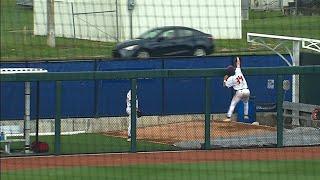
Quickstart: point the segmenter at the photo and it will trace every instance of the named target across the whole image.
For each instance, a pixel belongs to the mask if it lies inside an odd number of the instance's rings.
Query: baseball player
[[[128,136],[127,140],[128,142],[131,141],[131,90],[129,90],[127,94],[126,100],[127,108],[126,106],[126,111],[128,115]],[[141,117],[141,112],[138,108],[138,99],[136,96],[136,106],[137,114],[136,112],[137,118]]]
[[[222,121],[228,122],[232,121],[231,120],[231,117],[235,108],[235,107],[240,100],[242,100],[244,104],[244,117],[245,119],[249,119],[248,114],[248,101],[250,96],[250,92],[245,78],[243,74],[242,73],[240,66],[241,65],[240,58],[236,56],[236,60],[235,62],[236,68],[233,67],[235,66],[228,66],[226,72],[227,70],[227,75],[225,75],[223,83],[224,86],[229,88],[232,87],[235,91],[235,93],[233,97],[227,113],[227,118]]]

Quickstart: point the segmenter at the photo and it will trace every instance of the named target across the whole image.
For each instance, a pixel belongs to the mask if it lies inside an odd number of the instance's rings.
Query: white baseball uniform
[[[127,104],[126,111],[129,116],[128,117],[128,135],[130,138],[131,134],[131,90],[129,90],[129,92],[127,94],[126,102]],[[138,98],[136,98],[136,107],[138,110]]]
[[[231,118],[233,112],[237,104],[241,99],[244,103],[244,115],[248,115],[248,101],[250,96],[250,92],[245,78],[241,71],[240,67],[238,67],[237,69],[236,67],[235,73],[232,77],[231,75],[226,81],[225,79],[225,84],[228,88],[233,87],[236,92],[232,100],[227,113],[227,117],[230,118]]]

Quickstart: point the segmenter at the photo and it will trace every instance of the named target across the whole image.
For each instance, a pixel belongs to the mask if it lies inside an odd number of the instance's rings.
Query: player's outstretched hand
[[[239,68],[240,68],[240,63],[241,65],[240,58],[238,57],[236,57],[236,67]]]

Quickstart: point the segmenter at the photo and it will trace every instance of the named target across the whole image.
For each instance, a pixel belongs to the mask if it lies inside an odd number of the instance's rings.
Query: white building
[[[288,4],[296,1],[294,0],[251,0],[251,9],[264,10],[280,10],[284,7],[286,7],[290,5]]]
[[[177,25],[191,27],[213,35],[217,39],[242,39],[241,24],[241,0],[159,0],[135,0],[135,4],[132,16],[132,29],[133,37],[136,37],[145,31],[155,27]],[[128,8],[128,0],[55,0],[55,31],[56,37],[61,37],[85,39],[101,41],[110,41],[130,39],[130,14]],[[34,35],[46,35],[47,31],[47,11],[46,4],[47,0],[34,0]]]

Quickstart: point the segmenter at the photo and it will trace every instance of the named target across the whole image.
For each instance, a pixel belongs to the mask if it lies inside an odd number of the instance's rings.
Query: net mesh
[[[222,74],[208,79],[201,77],[175,77],[137,78],[137,90],[138,108],[143,114],[134,121],[127,112],[127,93],[131,89],[133,81],[129,78],[107,80],[96,78],[92,80],[78,80],[66,79],[60,82],[43,80],[31,82],[30,95],[25,93],[25,81],[17,82],[1,82],[1,144],[1,179],[86,179],[90,178],[99,179],[245,179],[253,178],[269,179],[317,179],[319,175],[320,160],[319,147],[320,141],[319,100],[317,94],[319,86],[311,80],[320,75],[315,66],[312,74],[301,74],[299,84],[294,84],[290,72],[281,79],[276,73],[272,75],[251,75],[246,67],[271,67],[288,66],[285,62],[268,50],[256,44],[247,43],[246,36],[248,32],[319,39],[320,33],[319,1],[262,1],[214,0],[182,1],[165,0],[161,1],[139,0],[132,1],[120,0],[69,1],[39,0],[1,0],[1,68],[42,68],[52,72],[122,71],[139,70],[154,71],[172,69],[189,69],[224,68],[233,63],[233,56],[242,56],[244,72],[250,90],[248,119],[244,119],[244,105],[241,100],[235,108],[230,122],[225,122],[229,106],[236,92],[230,88],[224,88]],[[119,59],[113,58],[117,43],[132,39],[153,28],[173,25],[190,27],[213,36],[214,51],[206,57],[164,57],[140,60],[135,58]],[[302,48],[300,58],[300,65],[318,65],[319,54]],[[299,86],[300,103],[294,101],[297,91]],[[278,45],[266,39],[265,43],[273,47]],[[24,75],[11,75],[23,79]],[[288,53],[285,48],[279,53]],[[30,113],[30,121],[25,117]],[[285,43],[290,49],[292,44]],[[289,55],[283,54],[286,58],[290,59]],[[29,108],[31,112],[24,112]]]

